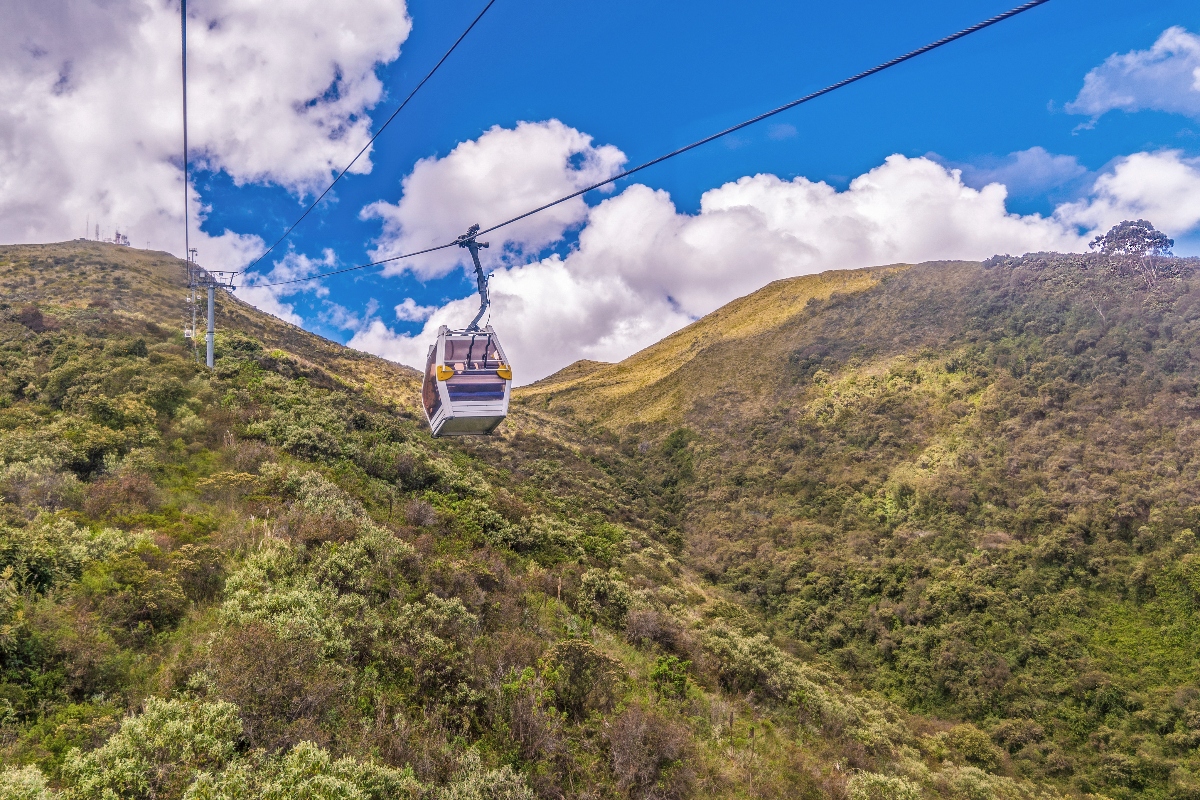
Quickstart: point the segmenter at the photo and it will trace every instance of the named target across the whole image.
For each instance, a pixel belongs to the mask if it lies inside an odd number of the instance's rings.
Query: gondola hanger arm
[[[489,248],[489,243],[476,241],[481,226],[477,224],[470,227],[467,233],[457,238],[455,243],[460,247],[468,249],[471,255],[476,274],[478,291],[481,299],[479,311],[467,329],[469,331],[479,330],[478,324],[490,305],[489,290],[488,292],[489,276],[483,270],[478,254],[479,248]]]

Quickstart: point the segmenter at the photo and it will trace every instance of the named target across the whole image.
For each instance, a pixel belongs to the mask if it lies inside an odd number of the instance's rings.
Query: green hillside
[[[679,512],[685,564],[766,616],[773,635],[794,639],[801,659],[828,664],[911,713],[967,721],[986,733],[1012,773],[1075,792],[1114,797],[1200,797],[1200,560],[1194,531],[1200,530],[1200,282],[1193,261],[1163,259],[1150,274],[1132,263],[1109,257],[1041,254],[976,263],[935,263],[894,270],[822,298],[813,290],[823,276],[783,281],[723,309],[620,365],[595,368],[582,377],[554,376],[525,391],[525,405],[568,414],[601,434],[665,443],[681,469],[660,482]],[[749,336],[706,338],[712,319],[774,307],[787,292],[816,296],[800,310]],[[615,378],[632,363],[655,364],[638,385],[614,393]],[[695,341],[686,361],[658,355]]]
[[[681,492],[692,474],[680,437],[641,438],[602,433],[534,407],[519,408],[496,437],[482,441],[432,441],[416,409],[416,373],[321,340],[222,296],[218,307],[217,369],[207,372],[181,334],[182,264],[169,256],[83,242],[0,249],[0,728],[0,798],[562,798],[1055,796],[1056,788],[1026,782],[980,729],[955,719],[913,715],[811,653],[763,614],[690,568]]]
[[[217,368],[209,373],[181,335],[182,264],[165,254],[80,242],[0,250],[0,798],[806,798],[1199,797],[1200,696],[1196,684],[1195,438],[1199,293],[1189,262],[1169,261],[1152,290],[1102,257],[1047,257],[879,268],[773,283],[619,365],[581,364],[524,391],[499,435],[485,440],[431,440],[417,408],[417,373],[317,338],[224,296],[218,304]]]

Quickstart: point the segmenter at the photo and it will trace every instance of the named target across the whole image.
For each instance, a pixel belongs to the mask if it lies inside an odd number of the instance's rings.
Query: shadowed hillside
[[[1200,280],[1192,260],[1037,254],[978,263],[933,263],[888,271],[776,317],[748,336],[705,338],[709,317],[618,365],[565,371],[523,391],[522,404],[562,412],[623,443],[657,480],[681,520],[685,563],[742,598],[800,643],[798,654],[832,664],[912,712],[973,721],[1018,774],[1106,797],[1200,797],[1200,586],[1195,531],[1200,529]],[[802,278],[779,282],[712,315],[779,306],[776,296],[820,284]]]
[[[182,265],[164,254],[79,242],[0,249],[0,620],[0,797],[40,798],[562,798],[1051,797],[1081,789],[1070,772],[1028,768],[995,720],[944,702],[930,715],[880,679],[867,649],[857,663],[814,642],[774,598],[789,596],[811,573],[793,568],[801,541],[775,523],[784,502],[805,530],[820,530],[830,559],[875,528],[831,528],[818,497],[803,522],[801,490],[743,478],[728,490],[708,465],[740,458],[746,475],[758,475],[760,450],[721,439],[760,414],[731,415],[700,438],[670,420],[694,425],[717,407],[673,389],[656,390],[640,430],[601,430],[527,401],[492,439],[470,441],[431,440],[418,413],[416,373],[306,334],[226,297],[219,301],[216,369],[206,371],[181,335]],[[771,315],[718,313],[701,342],[668,341],[655,371],[729,349],[729,367],[762,363],[737,351],[796,318],[888,290],[914,271],[891,268],[770,287],[780,299]],[[754,527],[697,527],[715,516],[713,502],[727,513],[757,515]],[[764,365],[759,377],[808,369],[789,362]],[[843,351],[832,345],[823,368],[833,381]],[[1019,729],[1036,747],[1058,735]],[[856,606],[829,612],[875,620]],[[781,581],[756,561],[793,571]],[[1079,774],[1101,774],[1080,759]]]

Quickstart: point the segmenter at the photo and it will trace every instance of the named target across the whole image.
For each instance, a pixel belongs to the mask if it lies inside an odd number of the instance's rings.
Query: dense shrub
[[[87,800],[115,797],[179,797],[199,772],[219,771],[228,765],[236,753],[236,742],[241,730],[236,707],[227,703],[205,703],[190,701],[167,701],[149,698],[143,714],[126,718],[118,732],[101,747],[85,754],[75,750],[63,766],[63,777],[72,797]]]
[[[669,698],[682,699],[686,697],[689,682],[688,673],[690,662],[681,660],[675,656],[666,656],[657,658],[651,669],[649,675],[651,685],[660,696]]]
[[[578,608],[580,613],[617,628],[623,620],[632,602],[632,594],[617,570],[589,569],[582,575],[578,592]]]
[[[676,800],[690,795],[694,780],[694,773],[690,764],[691,744],[685,728],[652,710],[639,705],[632,705],[609,722],[606,732],[611,765],[618,789],[627,797],[639,800]]]
[[[331,716],[344,710],[347,676],[345,670],[325,659],[317,642],[303,638],[282,639],[263,623],[251,623],[224,630],[212,643],[206,668],[216,697],[235,704],[242,723],[245,739],[251,746],[273,752],[309,740],[324,744],[328,738],[323,725]]]
[[[585,716],[592,710],[604,711],[611,707],[620,677],[620,663],[585,640],[572,638],[557,643],[544,655],[541,663],[546,683],[553,693],[554,702],[557,707],[577,719]]]
[[[847,793],[850,800],[921,800],[922,794],[918,786],[903,776],[892,776],[868,772],[856,772],[847,783]]]

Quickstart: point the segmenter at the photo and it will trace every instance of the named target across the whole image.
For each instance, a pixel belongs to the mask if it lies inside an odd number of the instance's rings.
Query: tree
[[[1102,254],[1112,256],[1120,263],[1130,266],[1139,273],[1149,288],[1153,288],[1159,277],[1158,265],[1154,258],[1170,255],[1174,241],[1155,229],[1149,221],[1140,219],[1136,221],[1123,221],[1109,230],[1105,235],[1096,237],[1090,244],[1091,249],[1098,249]]]

